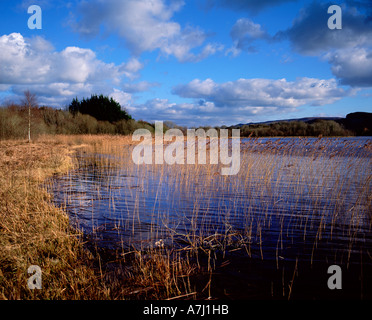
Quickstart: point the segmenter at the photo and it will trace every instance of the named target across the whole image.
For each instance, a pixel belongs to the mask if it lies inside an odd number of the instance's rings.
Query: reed
[[[370,142],[363,146],[363,150],[354,147],[355,142],[346,142],[341,150],[333,147],[338,144],[328,139],[292,139],[273,141],[269,140],[251,139],[242,145],[241,170],[237,176],[220,176],[220,165],[207,164],[179,165],[134,165],[130,157],[134,144],[129,137],[83,137],[81,143],[88,146],[81,149],[80,156],[85,153],[91,155],[79,161],[81,165],[89,167],[93,165],[98,176],[105,176],[105,184],[97,183],[98,192],[110,198],[109,205],[117,232],[127,234],[121,244],[127,249],[135,246],[139,252],[149,250],[161,240],[168,251],[177,250],[177,256],[167,254],[160,257],[169,259],[161,265],[172,265],[169,261],[171,256],[176,260],[183,256],[196,265],[185,268],[197,272],[213,273],[218,262],[236,250],[244,249],[250,258],[257,257],[261,260],[274,259],[276,269],[283,268],[283,260],[308,261],[309,265],[323,261],[348,264],[353,258],[352,253],[361,241],[360,236],[370,232],[371,199]],[[344,237],[342,243],[348,249],[337,247],[337,238]],[[293,279],[288,279],[289,297],[292,293]],[[205,279],[210,287],[213,276]],[[125,208],[118,213],[116,208],[121,206]],[[145,204],[150,198],[152,206]],[[133,178],[124,180],[118,176]],[[196,290],[189,286],[189,291]]]
[[[240,172],[235,176],[220,176],[221,166],[212,164],[136,165],[131,159],[131,152],[135,146],[130,137],[85,135],[74,136],[59,135],[55,136],[40,136],[36,144],[50,151],[44,161],[58,169],[63,162],[57,155],[61,149],[70,151],[69,157],[75,169],[62,178],[62,185],[49,180],[43,184],[50,193],[57,191],[60,197],[56,200],[64,210],[58,210],[68,224],[64,211],[69,211],[69,220],[76,230],[63,230],[79,249],[74,261],[80,260],[86,283],[75,283],[81,289],[61,290],[59,298],[126,298],[133,299],[150,298],[157,299],[214,297],[214,281],[220,269],[232,267],[231,256],[244,253],[251,261],[268,261],[277,272],[278,280],[272,279],[269,294],[279,293],[289,299],[296,296],[298,279],[304,268],[313,268],[321,263],[349,265],[361,260],[360,244],[369,245],[363,252],[368,253],[370,242],[372,202],[371,191],[371,142],[359,147],[354,141],[299,138],[273,140],[251,139],[242,141]],[[364,265],[371,265],[371,255],[362,256]],[[83,239],[92,245],[88,252],[82,244]],[[48,197],[47,205],[54,208],[50,196],[42,189]],[[94,283],[94,291],[86,287],[88,282]],[[23,174],[23,183],[29,179],[29,175]],[[114,250],[105,250],[105,243]],[[14,177],[4,184],[18,179]],[[24,191],[31,187],[25,184]],[[36,169],[38,164],[31,161]],[[79,260],[80,254],[86,258]],[[17,155],[14,161],[20,161]]]
[[[31,144],[20,141],[7,141],[0,144],[0,182],[1,186],[0,207],[0,241],[1,245],[0,260],[0,298],[5,299],[56,299],[71,298],[78,299],[88,295],[94,294],[90,286],[93,274],[89,268],[89,264],[80,263],[79,260],[89,262],[88,257],[82,247],[78,235],[70,229],[68,217],[63,211],[58,209],[51,204],[50,195],[37,186],[45,177],[55,174],[66,172],[72,166],[67,156],[67,150],[58,145],[42,144]],[[27,286],[27,270],[30,265],[39,265],[43,271],[43,290],[30,290]],[[85,291],[80,289],[85,287]]]
[[[125,299],[154,298],[161,299],[180,296],[180,293],[191,292],[188,288],[189,284],[184,278],[191,272],[190,265],[179,259],[175,261],[168,251],[164,253],[158,248],[151,249],[145,256],[143,251],[137,250],[134,258],[114,253],[108,254],[94,246],[85,246],[86,236],[78,229],[72,228],[66,212],[60,208],[55,207],[51,194],[47,192],[47,178],[53,175],[64,174],[78,165],[70,156],[82,147],[96,149],[97,141],[91,137],[54,137],[46,136],[31,144],[18,140],[0,142],[0,183],[1,187],[0,208],[0,299]],[[30,265],[39,265],[42,271],[42,290],[30,290],[27,285],[27,270]],[[104,139],[97,144],[105,145]]]

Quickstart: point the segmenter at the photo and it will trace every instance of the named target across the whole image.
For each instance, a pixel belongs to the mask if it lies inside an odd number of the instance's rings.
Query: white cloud
[[[195,79],[190,82],[186,85],[181,85],[177,86],[173,89],[173,93],[175,93],[183,97],[192,98],[199,98],[211,96],[216,89],[217,84],[211,79],[207,78],[209,79],[202,81],[198,79]]]
[[[95,55],[93,51],[89,49],[84,49],[76,47],[67,47],[62,51],[52,56],[47,57],[49,61],[48,65],[48,69],[51,70],[51,76],[54,72],[54,76],[59,80],[70,82],[81,83],[85,82],[90,78],[96,77],[98,69],[101,69],[102,67],[107,67],[111,69],[109,65],[103,66],[101,62],[97,60]]]
[[[163,99],[156,98],[149,100],[142,104],[132,105],[132,113],[136,119],[145,119],[148,121],[153,121],[160,120],[165,121],[170,120],[182,125],[196,126],[202,124],[200,123],[216,122],[216,119],[221,119],[221,110],[216,108],[213,103],[207,102],[205,104],[201,103],[174,103],[169,101],[169,99]],[[226,117],[222,118],[225,122]],[[216,111],[219,113],[214,113]]]
[[[372,50],[365,48],[352,48],[354,49],[349,49],[339,50],[328,54],[324,57],[332,64],[332,72],[336,77],[340,79],[342,84],[354,86],[367,87],[372,87]]]
[[[278,115],[296,111],[299,107],[307,105],[316,106],[331,104],[344,97],[354,94],[355,90],[350,89],[346,90],[337,86],[337,81],[333,79],[298,78],[294,81],[288,81],[284,79],[240,79],[223,83],[217,83],[210,79],[203,80],[195,79],[188,83],[174,87],[172,93],[184,98],[191,98],[192,102],[178,103],[173,103],[167,99],[152,99],[142,104],[132,105],[133,114],[137,119],[160,120],[170,120],[182,125],[196,126],[201,125],[229,125],[248,122],[261,117]]]
[[[311,105],[316,106],[321,105],[330,104],[352,93],[351,90],[346,90],[337,86],[336,80],[332,79],[327,80],[308,78],[299,78],[294,81],[288,81],[285,79],[274,80],[270,79],[240,79],[219,84],[215,83],[212,79],[207,79],[203,81],[196,79],[187,84],[177,86],[173,88],[173,93],[185,98],[204,99],[213,103],[218,107],[230,107],[234,108],[239,107],[248,109],[262,107],[295,108],[304,105]]]
[[[257,39],[269,39],[270,37],[268,33],[264,30],[260,24],[255,23],[250,19],[246,18],[238,19],[232,28],[230,34],[233,40],[238,41],[238,47],[244,47],[246,42],[250,42]]]
[[[225,55],[231,54],[234,58],[242,52],[240,51],[245,51],[253,53],[257,51],[255,44],[258,40],[263,40],[270,41],[273,39],[261,25],[254,22],[248,18],[241,18],[236,21],[230,32],[230,35],[233,41],[233,46],[226,50]]]
[[[341,84],[348,85],[355,87],[372,87],[372,19],[370,1],[359,1],[347,0],[342,6],[342,30],[331,30],[324,25],[324,21],[327,21],[329,17],[327,10],[330,3],[313,1],[307,7],[303,8],[293,22],[292,26],[286,30],[278,33],[275,37],[277,39],[289,39],[294,50],[304,55],[317,56],[327,60],[331,65],[332,73],[340,80]]]
[[[342,13],[342,30],[332,30],[326,27],[325,24],[330,16],[327,12],[330,3],[322,2],[318,2],[314,1],[300,11],[299,15],[294,19],[291,27],[285,31],[277,33],[277,37],[280,38],[286,37],[290,40],[293,47],[299,53],[307,55],[317,55],[322,54],[331,50],[353,48],[372,45],[372,21],[368,19],[367,15],[361,12],[356,8],[343,6]]]
[[[119,69],[118,69],[120,73],[122,72],[125,76],[131,80],[132,80],[138,77],[138,73],[144,66],[137,58],[133,57],[132,58],[131,57],[127,63],[120,64]]]
[[[62,101],[66,103],[71,97],[80,96],[88,96],[93,93],[102,93],[109,94],[115,86],[120,86],[123,79],[128,78],[132,80],[138,76],[138,72],[143,68],[143,64],[136,58],[131,58],[128,62],[117,65],[113,63],[106,63],[98,59],[92,50],[78,47],[67,47],[61,51],[55,51],[51,43],[41,37],[25,38],[19,33],[0,36],[0,84],[7,86],[17,95],[28,89],[39,95],[41,103],[50,103],[55,101],[54,106]]]
[[[158,111],[170,109],[177,105],[174,103],[170,103],[168,99],[165,99],[155,98],[153,99],[148,101],[146,105],[149,109],[150,110],[154,111],[154,110]]]
[[[202,46],[208,36],[200,28],[194,27],[190,27],[182,28],[180,24],[171,20],[174,14],[181,9],[184,4],[183,1],[172,1],[168,4],[163,0],[128,0],[124,1],[112,0],[96,0],[87,2],[81,2],[78,10],[81,18],[70,22],[73,29],[81,34],[92,37],[99,34],[101,25],[104,25],[106,31],[117,33],[123,40],[134,55],[140,55],[142,52],[149,51],[159,50],[162,55],[166,56],[173,55],[181,62],[192,61],[199,61],[218,51],[219,46],[210,44],[205,45],[198,54],[190,52],[194,49]]]
[[[111,63],[106,63],[98,59],[92,50],[76,47],[67,47],[59,52],[52,50],[52,45],[43,38],[37,37],[30,40],[25,38],[20,33],[13,33],[9,35],[4,35],[0,37],[0,83],[15,84],[63,82],[74,83],[81,83],[106,79],[110,79],[119,80],[122,76],[133,77],[143,66],[137,59],[133,58],[127,63],[124,63],[118,66]]]
[[[125,92],[114,88],[113,92],[108,96],[111,97],[116,101],[123,107],[121,108],[126,108],[130,109],[130,105],[132,98],[131,94]]]
[[[248,108],[240,107],[232,108],[231,106],[217,107],[214,102],[201,100],[190,103],[174,103],[166,99],[160,99],[156,98],[147,101],[142,104],[132,105],[130,110],[132,115],[137,119],[145,119],[150,122],[158,120],[167,121],[173,121],[180,125],[194,126],[207,125],[231,125],[244,122],[249,122],[254,117],[270,114],[278,114],[293,110],[289,108],[284,109],[276,107],[254,107]]]

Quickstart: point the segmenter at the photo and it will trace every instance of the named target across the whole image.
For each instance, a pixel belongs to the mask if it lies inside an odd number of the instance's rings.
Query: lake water
[[[325,268],[332,264],[341,265],[346,271],[345,286],[350,286],[345,296],[372,297],[371,283],[372,267],[371,197],[372,175],[372,137],[355,138],[279,138],[241,139],[241,168],[236,176],[220,176],[218,165],[134,165],[128,156],[121,157],[119,165],[96,166],[94,161],[102,158],[116,160],[112,155],[93,155],[81,152],[77,156],[80,166],[66,175],[53,178],[52,189],[55,202],[67,210],[71,223],[95,239],[100,246],[108,248],[144,249],[158,245],[160,240],[166,247],[180,247],[190,245],[196,238],[200,245],[223,251],[223,257],[216,264],[215,290],[218,297],[242,298],[280,296],[279,287],[296,275],[297,297],[309,297],[304,293],[310,288],[310,297],[330,294],[326,286],[327,273]],[[244,282],[248,288],[241,289]]]

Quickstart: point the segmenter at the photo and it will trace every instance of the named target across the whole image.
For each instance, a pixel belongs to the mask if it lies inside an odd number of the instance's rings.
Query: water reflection
[[[244,246],[243,254],[277,262],[282,259],[289,261],[326,261],[356,263],[363,257],[364,264],[371,265],[372,248],[371,215],[372,138],[317,139],[313,138],[280,138],[275,139],[241,139],[241,170],[237,176],[220,176],[217,165],[200,166],[190,165],[132,165],[129,160],[121,161],[126,165],[113,166],[91,165],[106,155],[94,155],[94,162],[89,154],[79,155],[80,167],[66,176],[54,178],[53,189],[55,202],[65,207],[70,216],[71,223],[99,240],[100,245],[109,247],[142,248],[153,245],[161,239],[166,246],[185,246],[191,238],[199,238],[208,243],[211,235],[229,240],[229,245]]]

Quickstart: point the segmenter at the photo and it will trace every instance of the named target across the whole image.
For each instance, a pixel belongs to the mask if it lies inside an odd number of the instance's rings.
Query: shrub
[[[124,135],[129,135],[133,133],[137,128],[140,128],[140,124],[139,126],[136,121],[132,120],[120,120],[122,121],[118,121],[115,125],[116,129],[116,133]]]
[[[116,126],[113,124],[107,121],[98,121],[97,128],[97,133],[100,134],[115,134],[116,132]]]
[[[24,120],[17,112],[12,112],[6,109],[0,109],[0,139],[21,138],[26,138],[26,128],[27,130],[26,124]]]

